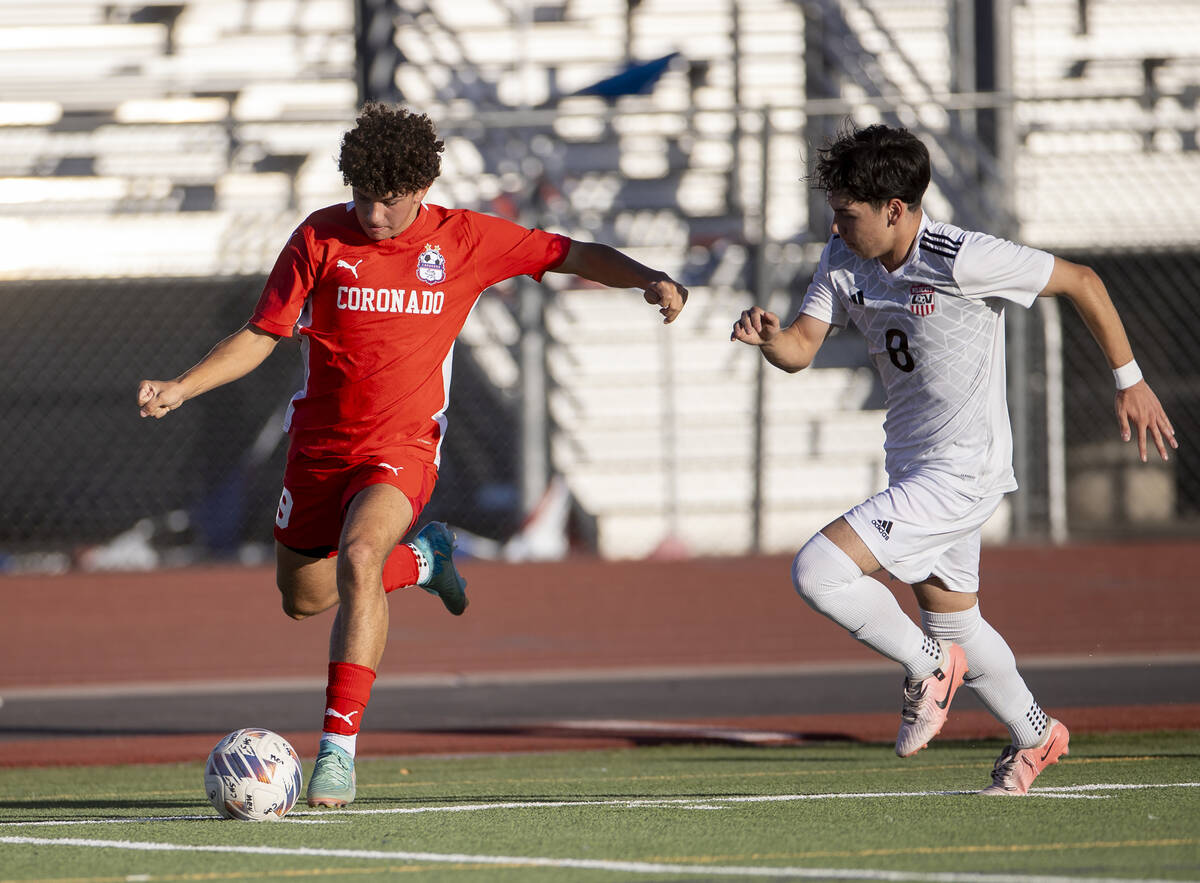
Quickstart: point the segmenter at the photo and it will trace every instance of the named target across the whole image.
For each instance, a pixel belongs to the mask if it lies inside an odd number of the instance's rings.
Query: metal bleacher
[[[1016,112],[1025,135],[1018,159],[1018,208],[1024,239],[1047,248],[1159,248],[1188,243],[1200,220],[1200,152],[1197,148],[1200,114],[1200,4],[1175,0],[1103,0],[1086,4],[1086,19],[1077,0],[1031,0],[1015,7],[1014,76],[1018,97]]]
[[[44,0],[37,4],[0,1],[0,185],[0,221],[11,247],[0,263],[0,278],[191,274],[208,275],[263,271],[306,207],[340,199],[344,191],[331,159],[356,103],[352,0],[236,0],[109,2],[94,0]],[[68,213],[103,217],[103,227],[65,263],[46,246],[57,215]],[[136,253],[112,244],[138,241]]]
[[[554,385],[549,404],[554,426],[552,457],[581,505],[596,517],[599,548],[611,555],[650,555],[672,542],[699,554],[742,554],[754,544],[752,507],[756,456],[756,385],[761,378],[758,352],[728,340],[731,321],[748,303],[745,295],[706,289],[694,292],[700,315],[667,328],[654,325],[610,293],[602,306],[587,292],[568,292],[551,315],[549,369]],[[871,369],[830,367],[789,375],[771,368],[761,373],[764,414],[761,439],[764,470],[762,544],[785,550],[882,485],[882,413],[864,408],[875,385]]]
[[[796,375],[761,369],[758,353],[728,340],[731,323],[755,298],[755,249],[761,242],[773,279],[757,289],[776,312],[791,311],[823,238],[824,219],[811,219],[804,174],[810,128],[806,22],[816,14],[836,42],[827,60],[840,65],[820,92],[861,104],[859,122],[874,121],[880,96],[896,101],[896,119],[931,132],[937,159],[930,208],[944,220],[983,224],[991,216],[953,165],[947,117],[935,98],[953,88],[949,4],[908,0],[641,0],[628,22],[625,0],[396,0],[396,88],[404,101],[435,118],[446,142],[443,171],[430,200],[499,212],[580,238],[609,242],[688,284],[693,298],[679,321],[665,329],[637,296],[583,287],[557,276],[546,311],[551,463],[597,526],[599,551],[615,558],[681,546],[702,554],[787,550],[882,484],[882,421],[869,367],[820,366]],[[357,103],[354,0],[0,0],[0,236],[0,279],[263,273],[302,214],[346,194],[332,159]],[[1012,191],[1018,238],[1049,249],[1175,242],[1200,226],[1200,153],[1200,3],[1183,0],[1089,0],[1083,29],[1080,0],[1027,0],[1013,5],[1014,111],[1020,136]],[[474,313],[462,337],[498,388],[516,390],[519,326],[506,300],[488,297]],[[582,94],[629,63],[673,57],[645,94]],[[53,234],[66,214],[98,221],[66,261]],[[752,488],[759,477],[762,506],[756,538]],[[765,168],[758,138],[768,124],[771,138]],[[761,437],[753,409],[762,396]]]

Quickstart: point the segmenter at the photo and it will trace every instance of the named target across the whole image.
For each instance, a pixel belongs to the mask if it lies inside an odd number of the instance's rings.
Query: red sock
[[[323,726],[324,732],[352,736],[358,734],[362,715],[369,700],[370,692],[376,673],[370,668],[352,663],[330,662],[328,669],[328,682],[326,692],[326,707]]]
[[[403,543],[396,546],[385,561],[383,571],[383,583],[386,593],[405,587],[415,585],[418,579],[418,567],[415,554],[410,546]]]

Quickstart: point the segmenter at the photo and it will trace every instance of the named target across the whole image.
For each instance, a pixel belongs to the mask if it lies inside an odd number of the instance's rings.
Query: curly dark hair
[[[930,181],[931,171],[929,151],[921,140],[907,130],[878,124],[859,129],[849,125],[843,126],[833,141],[819,150],[815,173],[811,179],[817,189],[841,192],[854,201],[865,203],[877,209],[893,198],[897,198],[913,209],[919,206]]]
[[[401,195],[416,192],[431,185],[440,173],[440,155],[444,149],[444,142],[438,139],[434,125],[428,116],[377,102],[370,102],[363,106],[356,120],[356,126],[345,134],[342,141],[338,165],[346,184],[374,196]]]

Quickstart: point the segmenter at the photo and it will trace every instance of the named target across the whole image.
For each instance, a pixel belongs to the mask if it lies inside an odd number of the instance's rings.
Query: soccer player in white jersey
[[[904,667],[906,676],[896,751],[903,758],[917,753],[943,728],[955,690],[965,682],[1011,734],[1012,742],[997,759],[985,795],[1024,795],[1039,772],[1068,752],[1069,730],[1043,711],[1027,687],[1005,640],[981,616],[977,600],[981,529],[1005,495],[1016,489],[1005,387],[1004,306],[1030,307],[1039,296],[1064,296],[1075,306],[1115,373],[1117,422],[1124,441],[1136,437],[1139,458],[1146,461],[1148,437],[1164,461],[1178,442],[1161,405],[1139,371],[1121,321],[1100,278],[1091,269],[1015,243],[932,220],[921,209],[930,176],[929,153],[920,140],[906,130],[877,125],[844,131],[820,152],[813,183],[826,192],[833,214],[832,234],[796,319],[784,328],[776,315],[756,307],[741,313],[730,338],[758,347],[768,362],[790,373],[807,368],[830,331],[851,322],[862,332],[886,390],[885,450],[888,487],[823,528],[796,554],[792,574],[795,588],[808,604],[849,631],[853,637]],[[883,569],[912,586],[922,614],[920,627],[904,613],[889,590],[869,575]]]

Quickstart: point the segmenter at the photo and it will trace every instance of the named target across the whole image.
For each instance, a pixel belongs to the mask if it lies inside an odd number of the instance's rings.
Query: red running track
[[[796,665],[830,661],[873,662],[878,658],[805,606],[791,590],[788,557],[605,562],[587,558],[523,565],[468,561],[459,568],[469,581],[470,608],[462,618],[449,617],[427,594],[416,590],[392,595],[389,645],[379,676],[393,676]],[[3,640],[0,644],[0,693],[72,687],[324,678],[330,614],[294,623],[280,611],[271,569],[224,566],[152,572],[2,577]],[[1096,660],[1200,654],[1200,544],[1179,541],[1046,547],[996,547],[983,550],[981,603],[984,614],[1021,657],[1088,657]],[[463,736],[466,745],[414,733],[373,739],[373,753],[510,750],[638,742],[628,734],[532,732],[526,735]],[[1114,696],[1112,709],[1073,709],[1073,728],[1200,728],[1200,705],[1136,706],[1136,697]],[[834,719],[812,716],[713,722],[807,733],[840,731],[861,739],[892,739],[895,715],[851,715]],[[153,737],[180,747],[155,753],[148,739],[82,739],[93,762],[195,757],[196,746],[214,739],[205,736]],[[47,762],[44,740],[0,740],[0,765]],[[996,735],[995,724],[983,714],[967,712],[951,717],[945,737]],[[892,584],[908,612],[916,610],[906,587]],[[55,752],[60,759],[67,744],[58,739]]]

